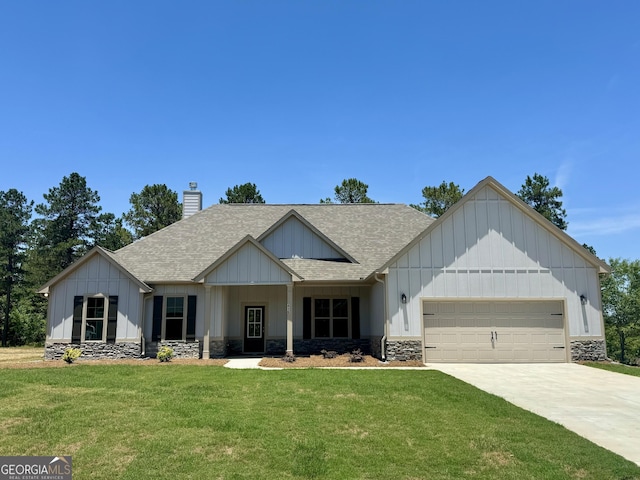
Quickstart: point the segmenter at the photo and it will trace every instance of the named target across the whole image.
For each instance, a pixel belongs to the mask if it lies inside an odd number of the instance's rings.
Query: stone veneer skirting
[[[170,347],[174,353],[174,358],[201,358],[200,342],[197,340],[193,341],[163,341],[157,342],[157,347],[155,351],[157,355],[158,349],[164,346]],[[148,355],[151,352],[147,352]]]
[[[607,359],[605,340],[573,340],[570,342],[571,348],[571,357],[572,361],[603,361]]]
[[[372,336],[370,339],[370,345],[371,355],[376,358],[381,359],[382,359],[382,355],[381,342],[383,337],[381,336]]]
[[[76,344],[68,343],[53,343],[45,345],[45,353],[44,358],[47,360],[60,360],[67,348],[75,348],[80,349],[82,353],[80,359],[86,360],[97,359],[115,359],[138,358],[141,356],[141,347],[140,343],[113,343],[91,342],[87,343]]]
[[[141,344],[132,342],[118,343],[89,342],[80,344],[64,343],[49,343],[45,345],[45,360],[60,360],[67,348],[77,348],[82,351],[81,360],[141,358]],[[380,344],[382,337],[375,336],[370,339],[326,339],[294,340],[294,353],[300,355],[319,354],[322,349],[333,350],[339,353],[347,353],[359,348],[366,354],[370,354],[377,358],[382,358]],[[605,340],[571,340],[571,361],[602,361],[607,360]],[[423,360],[420,340],[387,340],[386,345],[386,360]],[[175,358],[201,358],[202,350],[200,342],[196,340],[188,342],[180,341],[150,342],[146,345],[146,356],[155,356],[159,347],[168,346],[174,350]],[[242,354],[243,340],[218,340],[210,342],[210,358],[221,358],[229,355]],[[286,348],[286,339],[268,339],[265,345],[267,355],[284,355]]]
[[[209,351],[210,358],[223,358],[226,356],[227,352],[226,342],[222,340],[214,340],[210,342],[210,353]]]
[[[386,360],[391,361],[400,360],[398,361],[417,360],[423,361],[422,350],[422,344],[421,340],[387,340],[386,345]]]
[[[338,354],[349,353],[359,348],[363,353],[367,355],[371,353],[370,339],[334,339],[328,338],[326,339],[294,339],[294,354],[306,355],[319,354],[321,350],[336,351]]]

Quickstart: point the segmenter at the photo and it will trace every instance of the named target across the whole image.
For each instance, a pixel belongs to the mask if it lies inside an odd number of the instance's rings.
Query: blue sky
[[[197,180],[206,205],[215,204],[229,186],[253,181],[268,203],[314,203],[333,194],[333,186],[353,176],[369,184],[369,196],[380,202],[419,203],[423,186],[452,181],[468,190],[489,174],[515,192],[529,175],[539,172],[563,189],[571,236],[594,246],[601,257],[640,258],[640,197],[638,193],[640,149],[640,4],[637,0],[435,1],[112,1],[104,2],[70,1],[0,2],[0,190],[17,188],[37,202],[66,175],[77,170],[100,195],[102,208],[118,215],[129,209],[128,197],[148,184],[162,183],[179,192]]]

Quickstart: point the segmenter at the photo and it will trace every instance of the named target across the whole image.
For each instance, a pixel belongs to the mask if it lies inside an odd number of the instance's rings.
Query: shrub
[[[337,352],[335,351],[328,351],[323,349],[322,351],[321,349],[321,353],[324,359],[332,359],[337,357]]]
[[[295,362],[296,359],[293,353],[287,352],[283,358],[282,356],[282,360],[286,362],[291,363]]]
[[[62,361],[63,360],[69,364],[73,363],[75,360],[81,356],[81,350],[77,348],[67,348],[64,353],[62,357]]]
[[[157,354],[157,357],[160,362],[169,362],[174,357],[174,353],[173,349],[167,346],[162,346],[159,350]]]
[[[362,362],[364,359],[363,353],[360,349],[356,349],[351,352],[350,356],[349,361],[355,363]]]

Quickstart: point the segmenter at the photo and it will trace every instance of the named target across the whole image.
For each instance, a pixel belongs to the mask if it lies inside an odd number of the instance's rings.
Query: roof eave
[[[83,265],[96,255],[100,255],[115,266],[129,277],[129,279],[136,283],[143,293],[149,293],[153,291],[153,289],[143,281],[138,278],[125,268],[121,263],[116,260],[111,252],[99,246],[96,246],[42,286],[37,291],[37,293],[44,294],[50,294],[50,287],[54,285],[63,279]]]

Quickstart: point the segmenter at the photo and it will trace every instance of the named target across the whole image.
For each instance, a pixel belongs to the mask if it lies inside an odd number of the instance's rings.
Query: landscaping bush
[[[335,351],[328,351],[323,349],[322,351],[321,349],[321,353],[324,359],[332,359],[337,357],[337,352]]]
[[[295,361],[296,359],[293,353],[291,353],[287,352],[283,358],[282,356],[282,360],[288,363],[296,362]]]
[[[63,360],[69,364],[73,363],[75,360],[81,356],[81,350],[77,348],[67,348],[64,353],[62,357],[62,361]]]
[[[159,350],[157,354],[157,357],[160,362],[169,362],[174,357],[174,353],[173,349],[167,346],[162,346]]]
[[[363,361],[364,360],[364,356],[363,352],[359,349],[356,349],[351,352],[349,361],[351,362],[358,363]]]

